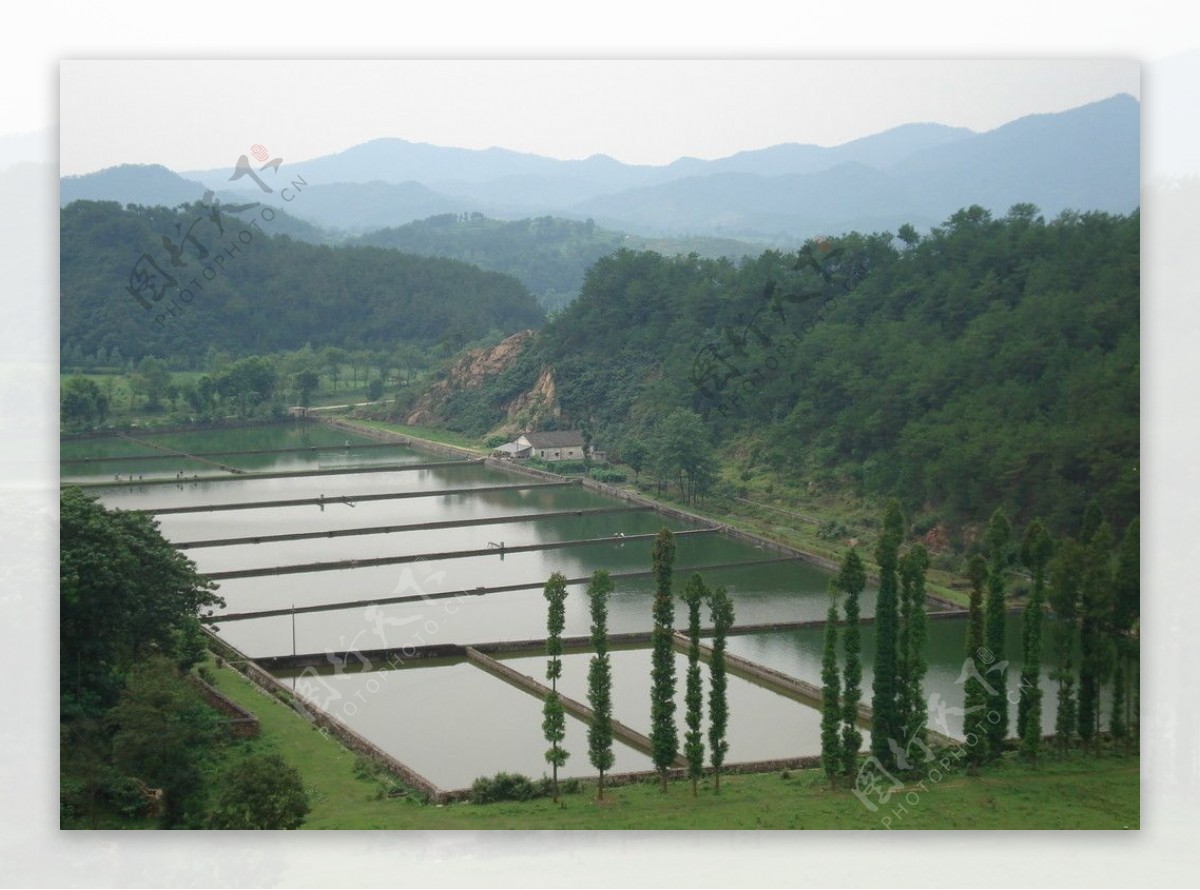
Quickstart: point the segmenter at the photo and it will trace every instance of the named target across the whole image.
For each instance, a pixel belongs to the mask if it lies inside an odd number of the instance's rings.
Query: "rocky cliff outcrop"
[[[448,399],[456,392],[478,388],[507,369],[517,360],[534,336],[534,332],[527,330],[513,335],[491,348],[472,350],[452,365],[445,378],[433,384],[418,400],[405,419],[406,424],[417,426],[439,426],[446,422],[444,409]],[[491,432],[495,434],[512,435],[537,427],[543,419],[560,416],[556,386],[552,369],[544,367],[532,389],[522,393],[505,406],[505,421]]]

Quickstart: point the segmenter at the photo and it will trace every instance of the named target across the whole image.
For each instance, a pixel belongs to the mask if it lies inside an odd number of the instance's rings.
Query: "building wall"
[[[536,455],[541,458],[547,460],[584,460],[584,455],[582,446],[575,446],[573,447],[543,448],[535,449]]]

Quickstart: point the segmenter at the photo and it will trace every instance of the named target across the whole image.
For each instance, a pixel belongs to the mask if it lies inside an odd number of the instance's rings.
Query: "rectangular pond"
[[[820,754],[820,710],[728,673],[727,696],[730,717],[726,737],[729,744],[726,763],[781,759]],[[650,679],[652,651],[648,648],[624,648],[611,651],[613,718],[648,736],[650,729]],[[563,656],[563,675],[558,688],[566,695],[586,704],[589,654],[572,652]],[[675,718],[681,754],[685,736],[687,655],[675,651],[676,693]],[[546,656],[503,657],[504,663],[542,682],[547,662]],[[707,750],[709,684],[709,666],[701,662],[701,673],[704,689],[704,708],[703,730]],[[865,745],[869,745],[870,732],[862,728]]]
[[[503,771],[521,773],[535,779],[551,772],[543,754],[548,746],[542,732],[542,702],[466,661],[426,667],[314,674],[310,671],[296,678],[297,689],[308,704],[325,710],[443,789],[468,788],[475,778]],[[571,755],[559,774],[560,778],[595,775],[587,755],[586,724],[568,715],[563,746]],[[652,770],[651,758],[619,742],[614,742],[614,772]]]

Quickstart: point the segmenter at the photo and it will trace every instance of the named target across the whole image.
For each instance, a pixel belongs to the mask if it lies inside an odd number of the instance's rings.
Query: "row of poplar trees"
[[[897,502],[889,503],[875,554],[880,580],[875,617],[876,640],[871,708],[872,754],[888,769],[905,763],[911,745],[925,745],[927,712],[922,686],[927,667],[924,652],[926,636],[925,577],[930,557],[921,543],[900,554],[904,536],[904,520]],[[866,585],[866,572],[857,548],[847,551],[836,576],[830,581],[830,604],[827,616],[823,650],[822,766],[831,782],[855,776],[862,736],[859,732],[862,672],[860,614],[860,597]],[[842,642],[844,665],[839,677],[838,656],[839,599],[844,596],[845,623]]]
[[[1007,663],[1004,659],[1005,573],[1014,561],[1025,568],[1032,580],[1022,619],[1022,655],[1016,731],[1021,756],[1034,763],[1041,753],[1046,729],[1042,724],[1041,656],[1048,643],[1054,646],[1056,667],[1049,674],[1058,684],[1053,738],[1056,746],[1064,750],[1080,739],[1085,748],[1099,753],[1102,730],[1100,699],[1103,686],[1112,684],[1108,733],[1127,752],[1136,738],[1140,603],[1140,522],[1135,517],[1125,529],[1119,543],[1097,504],[1087,506],[1078,536],[1054,541],[1040,521],[1032,521],[1017,545],[1008,520],[1002,509],[993,514],[984,537],[984,553],[973,556],[967,565],[971,591],[966,657],[974,663],[966,682],[965,725],[971,763],[977,766],[1000,757],[1008,731]],[[1043,633],[1047,618],[1051,619],[1049,639]]]
[[[1030,523],[1018,544],[1004,510],[994,512],[977,552],[967,562],[970,590],[964,671],[964,727],[968,763],[974,769],[1001,756],[1009,730],[1009,695],[1006,629],[1008,572],[1017,564],[1028,572],[1032,584],[1022,614],[1022,663],[1018,686],[1016,735],[1021,756],[1031,763],[1038,760],[1043,744],[1041,675],[1044,625],[1051,619],[1057,666],[1049,675],[1059,683],[1054,741],[1065,749],[1076,737],[1098,752],[1101,734],[1100,693],[1104,684],[1112,682],[1109,734],[1127,749],[1136,738],[1137,704],[1138,626],[1140,611],[1140,525],[1134,518],[1119,542],[1095,503],[1086,510],[1079,536],[1055,542],[1038,519]],[[927,705],[922,686],[926,671],[925,575],[930,557],[920,543],[901,554],[905,522],[897,502],[889,503],[875,554],[880,579],[876,610],[871,754],[888,770],[905,771],[914,746],[926,750]],[[823,651],[822,765],[831,783],[855,775],[862,737],[858,730],[862,677],[859,598],[867,580],[857,549],[849,550],[831,584]],[[843,666],[839,675],[838,649],[839,599],[844,596]]]
[[[726,639],[735,619],[732,602],[723,586],[710,591],[699,574],[692,574],[681,597],[688,610],[688,666],[685,684],[686,727],[683,756],[695,796],[703,773],[706,748],[702,729],[704,696],[700,659],[701,611],[707,603],[714,631],[709,661],[709,693],[708,750],[717,794],[720,789],[720,774],[728,748],[726,737],[729,714],[725,660]],[[653,602],[650,747],[663,792],[668,788],[668,773],[680,757],[678,734],[675,719],[674,601],[672,591],[675,551],[674,535],[666,527],[657,534],[651,555],[656,592]],[[589,663],[587,696],[592,715],[588,730],[589,761],[598,772],[597,797],[604,798],[604,776],[613,766],[612,672],[608,649],[607,603],[614,586],[607,571],[597,569],[588,585],[593,655]],[[543,593],[548,603],[547,632],[547,678],[551,683],[543,707],[543,734],[551,746],[544,755],[551,766],[554,800],[559,800],[558,770],[570,755],[561,745],[565,736],[565,712],[556,685],[562,674],[562,633],[565,623],[566,578],[557,572],[546,583]]]

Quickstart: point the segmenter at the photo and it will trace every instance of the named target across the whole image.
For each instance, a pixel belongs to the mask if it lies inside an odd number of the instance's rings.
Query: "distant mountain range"
[[[910,124],[834,147],[787,143],[715,160],[681,158],[665,166],[627,165],[603,155],[565,161],[498,148],[479,150],[435,146],[391,138],[376,139],[335,154],[304,161],[286,160],[277,172],[264,172],[264,181],[307,183],[287,206],[288,212],[319,227],[355,234],[441,214],[478,212],[500,220],[549,215],[579,220],[591,219],[608,228],[642,236],[716,236],[787,245],[819,233],[891,230],[906,222],[920,229],[935,225],[962,207],[977,203],[1000,215],[1015,203],[1033,203],[1048,217],[1067,209],[1128,213],[1140,200],[1140,105],[1133,97],[1124,94],[1068,111],[1027,116],[983,134],[933,123]],[[261,200],[283,206],[275,194],[265,196],[248,176],[230,183],[231,167],[177,174],[161,166],[124,166],[61,180],[61,203],[83,198],[170,206],[196,200],[209,188],[226,200]]]

